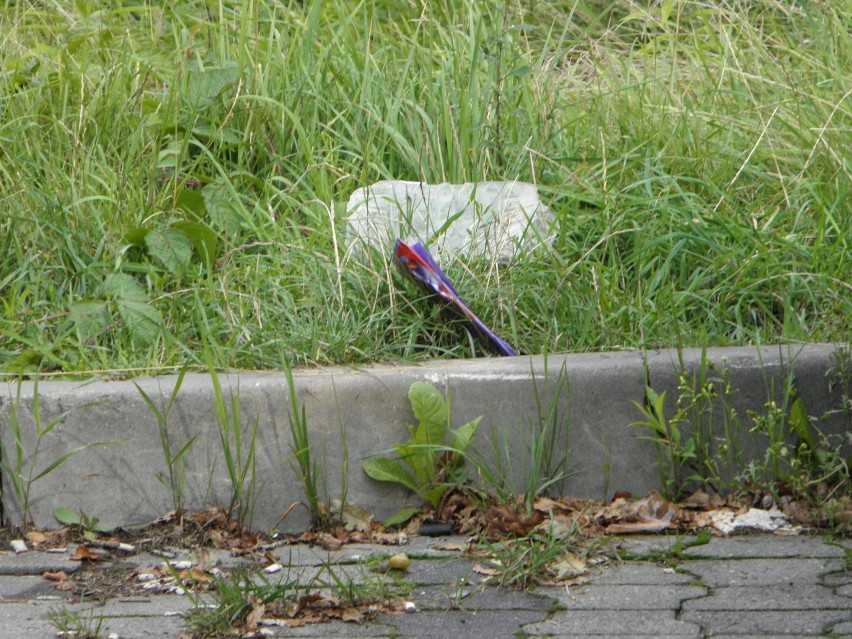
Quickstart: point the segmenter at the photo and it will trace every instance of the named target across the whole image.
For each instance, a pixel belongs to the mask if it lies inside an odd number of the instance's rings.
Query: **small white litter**
[[[739,529],[754,529],[766,532],[782,532],[794,534],[799,532],[800,528],[790,524],[786,516],[779,509],[764,510],[751,507],[747,512],[737,515],[733,510],[723,510],[711,511],[709,514],[715,528],[724,534],[730,534]]]
[[[26,544],[23,540],[17,539],[10,542],[11,549],[15,552],[16,555],[27,552],[28,548]]]

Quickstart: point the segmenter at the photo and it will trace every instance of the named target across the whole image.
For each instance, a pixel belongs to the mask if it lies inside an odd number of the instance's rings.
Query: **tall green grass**
[[[0,370],[110,371],[119,376],[203,362],[199,326],[207,321],[215,366],[275,367],[282,352],[295,365],[474,355],[480,351],[462,325],[443,316],[395,273],[387,254],[356,262],[344,252],[345,205],[351,190],[382,178],[432,181],[520,180],[535,182],[556,216],[553,244],[504,266],[461,257],[442,264],[477,313],[524,353],[556,351],[807,340],[847,340],[852,332],[852,267],[849,142],[852,131],[852,9],[842,0],[790,3],[771,0],[690,2],[465,0],[422,3],[412,0],[101,2],[4,3],[0,26]]]

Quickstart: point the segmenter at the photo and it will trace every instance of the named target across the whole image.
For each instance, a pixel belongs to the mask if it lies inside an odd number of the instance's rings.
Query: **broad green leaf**
[[[102,290],[105,296],[109,298],[139,302],[144,302],[148,299],[145,290],[132,276],[125,273],[115,273],[108,276],[105,280],[102,286]]]
[[[53,516],[60,524],[67,525],[80,525],[80,515],[66,507],[57,507],[53,509]]]
[[[218,97],[235,87],[239,75],[236,62],[226,63],[220,66],[212,65],[205,66],[199,58],[194,58],[184,63],[184,76],[186,80],[185,90],[181,93],[181,97],[187,107],[191,112],[207,106]]]
[[[458,451],[463,452],[469,447],[473,440],[482,417],[480,416],[453,431],[452,447]]]
[[[205,224],[201,222],[187,221],[173,223],[171,227],[181,232],[191,241],[193,249],[208,269],[212,267],[218,255],[218,239],[215,233]]]
[[[69,316],[75,326],[78,336],[81,341],[87,341],[103,332],[109,324],[110,320],[106,302],[100,301],[83,301],[72,304],[69,308]]]
[[[192,253],[192,244],[189,238],[180,230],[171,228],[153,229],[145,237],[145,243],[149,253],[160,261],[171,274],[177,276],[183,273],[190,264]]]
[[[203,197],[200,192],[189,188],[182,188],[178,191],[174,201],[174,207],[185,211],[190,214],[195,221],[199,221],[203,220],[207,213],[206,205]]]
[[[438,391],[431,384],[420,382],[415,382],[410,386],[408,395],[412,406],[413,413],[421,423],[425,421],[439,426],[443,429],[446,425],[448,417],[448,410],[445,401]]]
[[[119,314],[130,332],[133,340],[144,345],[149,345],[160,335],[163,325],[163,321],[158,311],[147,303],[126,299],[119,299],[117,303]]]
[[[368,476],[379,481],[393,482],[404,486],[416,493],[419,492],[418,487],[411,475],[407,472],[399,462],[383,458],[378,458],[364,461],[362,467]]]
[[[202,195],[213,226],[232,235],[240,230],[241,219],[238,208],[234,201],[234,195],[229,187],[223,184],[209,184],[202,191]]]
[[[793,402],[790,410],[789,421],[792,428],[802,443],[806,444],[810,450],[816,450],[817,446],[816,438],[810,421],[804,400],[800,397]]]
[[[129,244],[136,246],[145,246],[145,239],[151,229],[147,227],[137,227],[126,232],[123,239]]]
[[[404,508],[393,515],[387,518],[382,522],[385,527],[395,527],[406,523],[415,516],[421,513],[422,509],[412,508]]]
[[[436,448],[444,443],[444,436],[448,420],[449,410],[442,396],[432,385],[420,382],[414,382],[409,389],[409,397],[413,411],[419,422],[409,443],[414,449],[414,453],[407,460],[414,473],[415,480],[419,486],[424,486],[432,482],[437,472],[437,465],[439,454]]]

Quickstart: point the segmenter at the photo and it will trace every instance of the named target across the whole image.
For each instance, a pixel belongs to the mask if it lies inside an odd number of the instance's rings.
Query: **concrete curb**
[[[344,460],[348,460],[346,500],[366,507],[380,519],[418,500],[402,489],[368,479],[359,466],[362,459],[404,440],[406,424],[414,421],[406,394],[413,381],[428,381],[451,394],[454,427],[483,414],[477,440],[480,452],[488,458],[495,445],[505,451],[503,464],[517,480],[523,475],[528,427],[538,423],[536,398],[545,413],[554,397],[560,430],[554,444],[557,457],[569,444],[572,475],[565,492],[581,497],[600,498],[616,489],[645,494],[659,485],[654,444],[636,438],[641,432],[629,425],[641,417],[633,403],[643,401],[646,365],[651,385],[659,392],[666,391],[669,416],[674,410],[681,360],[686,370],[697,371],[703,358],[701,350],[667,351],[561,355],[433,362],[428,364],[294,371],[298,402],[305,408],[315,458],[321,463],[324,493],[331,499],[341,497]],[[43,381],[38,385],[42,424],[68,411],[54,431],[44,437],[38,450],[37,473],[68,450],[95,442],[114,441],[120,444],[85,449],[31,485],[30,509],[37,526],[53,527],[52,508],[62,505],[113,524],[143,523],[162,515],[172,507],[169,492],[157,477],[167,471],[156,423],[133,382],[92,382]],[[770,395],[779,401],[790,373],[811,415],[825,416],[818,425],[823,432],[846,433],[849,418],[840,412],[842,388],[830,385],[826,373],[834,364],[835,345],[804,346],[715,348],[705,351],[716,375],[728,370],[738,414],[762,410]],[[267,529],[274,526],[290,504],[303,500],[303,488],[292,469],[286,376],[273,371],[220,375],[224,392],[238,394],[244,426],[258,422],[254,526]],[[210,376],[191,373],[185,380],[169,422],[173,443],[199,437],[187,454],[185,504],[192,509],[229,504],[231,489],[222,455]],[[8,454],[15,451],[8,420],[14,402],[27,456],[36,449],[32,382],[0,384],[0,444]],[[150,397],[165,404],[173,387],[173,377],[136,379]],[[15,523],[20,518],[8,475],[3,477],[3,507],[6,520]],[[310,524],[306,510],[298,507],[280,526],[282,530],[302,530]],[[753,454],[759,453],[764,442],[753,436],[745,446]]]

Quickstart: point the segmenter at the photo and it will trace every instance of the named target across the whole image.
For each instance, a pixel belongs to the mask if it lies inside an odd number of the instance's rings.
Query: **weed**
[[[44,441],[72,411],[63,412],[45,424],[42,419],[40,398],[38,390],[39,379],[37,375],[34,379],[32,407],[32,415],[35,432],[35,441],[32,451],[27,450],[26,438],[20,418],[21,398],[23,380],[18,378],[16,394],[14,400],[10,397],[8,413],[6,419],[6,428],[11,435],[14,449],[14,457],[10,457],[10,453],[5,447],[0,447],[0,466],[10,481],[15,499],[20,511],[22,528],[27,528],[32,521],[30,507],[33,487],[36,482],[50,474],[80,452],[92,447],[110,445],[118,443],[109,441],[82,445],[64,452],[41,468],[39,466],[41,448]],[[91,402],[80,406],[84,408],[98,406],[100,402]]]
[[[663,548],[654,549],[641,553],[621,553],[620,558],[626,560],[653,561],[672,567],[676,566],[681,561],[698,556],[693,553],[685,554],[687,550],[709,544],[713,536],[709,531],[702,529],[697,532],[694,538],[689,538],[677,532],[673,543]]]
[[[187,616],[187,621],[203,637],[219,637],[230,636],[234,629],[245,623],[250,614],[267,609],[272,616],[280,618],[295,615],[314,600],[334,599],[349,607],[355,607],[389,599],[392,595],[381,579],[367,578],[362,581],[357,581],[326,563],[317,571],[312,568],[310,577],[288,570],[285,575],[274,581],[262,574],[258,575],[242,570],[215,577],[212,581],[212,604],[203,604],[207,599],[186,590],[195,606]]]
[[[292,370],[287,366],[285,370],[288,385],[290,404],[288,418],[292,442],[292,450],[296,465],[294,469],[303,486],[313,524],[316,528],[325,528],[329,522],[329,513],[320,498],[319,487],[319,475],[321,471],[316,460],[312,456],[306,415],[304,406],[299,406]],[[344,478],[347,470],[343,468]]]
[[[64,607],[57,610],[53,610],[48,613],[49,622],[57,629],[57,636],[72,637],[76,639],[103,639],[102,633],[105,620],[103,616],[95,615],[95,609],[90,610],[87,617],[81,612],[73,612]]]
[[[395,445],[393,449],[399,459],[375,458],[364,461],[362,466],[367,475],[376,480],[396,483],[410,489],[434,508],[450,485],[463,485],[466,479],[465,452],[471,444],[476,433],[481,416],[455,429],[451,429],[451,416],[449,390],[446,401],[432,385],[416,381],[410,386],[408,394],[418,425],[406,425],[411,438],[407,443]],[[389,525],[393,525],[399,518],[391,517]]]
[[[495,573],[495,581],[502,587],[525,589],[532,584],[542,580],[548,581],[569,578],[583,573],[586,569],[585,558],[594,550],[594,546],[582,545],[579,541],[579,523],[575,520],[569,528],[557,530],[554,526],[545,525],[538,527],[524,537],[495,542],[482,539],[482,544],[491,557],[484,564]]]
[[[564,362],[554,383],[551,379],[545,356],[543,380],[539,381],[531,370],[537,418],[528,421],[522,456],[511,440],[511,434],[507,428],[502,429],[500,445],[491,442],[493,464],[475,456],[467,456],[477,470],[480,477],[496,495],[499,502],[506,503],[514,501],[516,492],[515,475],[519,467],[522,479],[522,502],[527,513],[532,513],[536,499],[554,489],[563,494],[565,481],[571,474],[569,467],[571,418],[570,409],[562,409],[563,398],[571,392]],[[549,400],[546,405],[541,398],[549,393]]]
[[[657,463],[664,495],[667,499],[676,500],[685,494],[690,483],[701,481],[701,476],[694,472],[686,474],[694,470],[696,454],[696,438],[685,435],[681,428],[686,411],[680,407],[674,417],[667,420],[664,409],[665,391],[659,395],[650,387],[646,387],[646,404],[633,403],[645,417],[644,421],[634,422],[630,425],[645,428],[651,431],[651,435],[639,437],[653,442],[657,451]]]
[[[157,475],[158,480],[167,488],[171,497],[174,511],[180,516],[184,509],[185,469],[186,471],[185,456],[200,434],[193,436],[184,442],[178,442],[174,449],[169,430],[168,419],[183,382],[187,370],[184,366],[178,374],[166,405],[161,410],[138,383],[133,382],[151,412],[156,418],[161,447],[166,465],[168,475],[165,479],[161,474]]]
[[[235,516],[242,526],[250,527],[255,504],[259,494],[256,475],[256,447],[259,416],[256,417],[249,430],[248,440],[245,439],[241,417],[241,405],[239,387],[236,392],[229,392],[229,402],[226,402],[218,376],[211,363],[209,370],[214,391],[214,408],[219,429],[220,442],[231,487],[231,497],[228,509],[229,516]]]
[[[89,516],[83,511],[76,512],[64,507],[57,507],[53,509],[53,516],[60,524],[68,526],[76,526],[81,532],[83,537],[87,539],[94,539],[98,533],[109,533],[113,531],[115,527],[105,525],[100,522],[99,518],[93,516]]]

